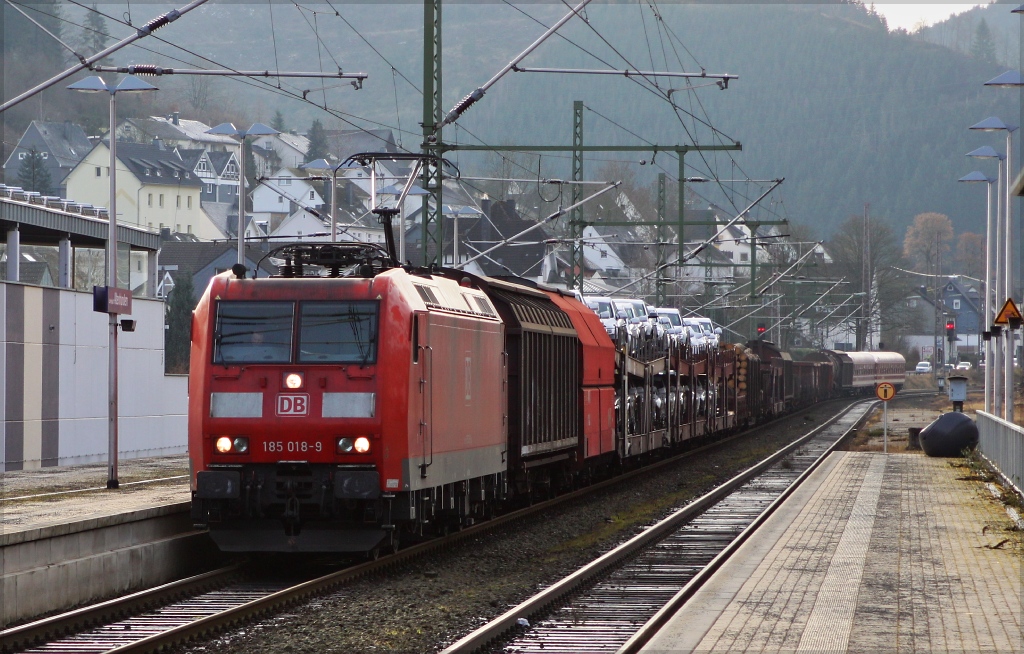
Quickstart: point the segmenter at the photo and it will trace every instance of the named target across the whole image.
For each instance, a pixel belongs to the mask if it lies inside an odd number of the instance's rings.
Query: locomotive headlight
[[[284,377],[284,386],[289,389],[301,389],[303,386],[303,375],[300,373],[287,373]]]
[[[370,439],[365,436],[360,436],[356,437],[342,437],[337,440],[337,453],[342,454],[353,454],[351,453],[365,454],[369,452],[370,448]]]
[[[244,436],[220,436],[215,443],[215,447],[218,453],[225,454],[246,454],[249,450],[249,438]]]

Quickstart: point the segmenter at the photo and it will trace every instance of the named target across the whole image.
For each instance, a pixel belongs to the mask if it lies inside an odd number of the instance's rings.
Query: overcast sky
[[[882,1],[874,4],[876,11],[885,16],[890,29],[902,28],[911,31],[922,21],[929,25],[939,22],[954,14],[966,11],[979,4],[931,3],[899,3]],[[870,1],[864,3],[870,5]]]

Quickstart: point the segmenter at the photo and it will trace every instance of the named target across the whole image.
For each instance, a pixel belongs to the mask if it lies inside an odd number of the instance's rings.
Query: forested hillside
[[[571,143],[572,101],[585,101],[585,142],[596,144],[716,142],[709,129],[687,112],[719,129],[718,141],[742,141],[743,153],[712,156],[688,156],[688,175],[787,179],[776,197],[784,200],[784,214],[827,235],[841,221],[870,203],[872,214],[887,217],[899,234],[919,212],[934,211],[949,215],[958,231],[983,231],[984,194],[955,180],[972,169],[994,170],[962,156],[979,145],[1001,146],[1001,137],[967,132],[968,126],[993,114],[1018,123],[1019,94],[981,86],[1005,68],[901,32],[889,33],[881,19],[859,4],[659,5],[662,24],[646,4],[605,4],[587,8],[588,25],[575,19],[560,32],[577,46],[555,36],[523,65],[699,71],[740,75],[724,92],[712,85],[673,94],[678,114],[660,97],[625,78],[517,73],[507,75],[444,136],[446,141],[501,143]],[[304,131],[316,117],[329,128],[399,126],[403,147],[418,148],[422,106],[422,7],[418,5],[309,4],[306,11],[289,4],[252,5],[221,2],[197,10],[157,34],[192,51],[190,55],[151,38],[141,44],[206,67],[363,71],[371,74],[362,91],[333,81],[324,92],[318,80],[284,85],[309,102],[282,96],[265,83],[250,85],[217,78],[201,93],[184,78],[157,80],[162,91],[123,106],[125,111],[164,113],[176,109],[212,124],[224,120],[269,122],[279,109],[289,127]],[[447,108],[485,81],[543,31],[526,13],[549,25],[566,11],[561,4],[525,4],[521,12],[506,4],[452,4],[444,6],[444,103]],[[55,71],[58,47],[5,7],[5,98]],[[106,104],[92,96],[88,103],[59,87],[5,115],[5,142],[17,139],[29,119],[75,120],[92,111],[91,125],[102,125]],[[115,56],[115,62],[182,64],[132,47]],[[543,176],[568,176],[568,159],[550,156],[543,159]],[[131,4],[134,24],[147,20],[170,5]],[[462,167],[486,174],[487,162],[462,155]],[[63,17],[83,24],[82,8],[62,4]],[[634,166],[639,182],[650,183],[658,167]],[[120,19],[128,5],[99,5],[99,9]],[[129,29],[107,19],[106,30],[120,39]],[[663,155],[655,162],[674,175],[676,163]],[[602,169],[595,156],[584,165],[589,176]],[[660,86],[682,88],[683,80],[661,78]],[[64,23],[67,33],[80,40],[86,31]],[[999,7],[1008,22],[1018,21],[1006,5]],[[326,103],[333,116],[312,105]],[[617,158],[635,162],[650,155]]]

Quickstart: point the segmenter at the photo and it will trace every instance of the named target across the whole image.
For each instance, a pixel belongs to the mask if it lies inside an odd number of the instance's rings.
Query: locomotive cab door
[[[428,475],[428,471],[433,462],[433,435],[432,431],[433,405],[433,350],[430,344],[429,332],[430,316],[429,312],[417,312],[414,317],[415,325],[416,341],[414,345],[419,366],[420,417],[418,434],[421,448],[420,476],[425,479]]]

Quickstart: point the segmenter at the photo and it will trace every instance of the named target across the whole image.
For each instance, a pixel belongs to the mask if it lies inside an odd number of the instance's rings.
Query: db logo
[[[308,394],[279,394],[277,397],[277,415],[282,416],[303,416],[308,414],[308,410],[309,398]]]

